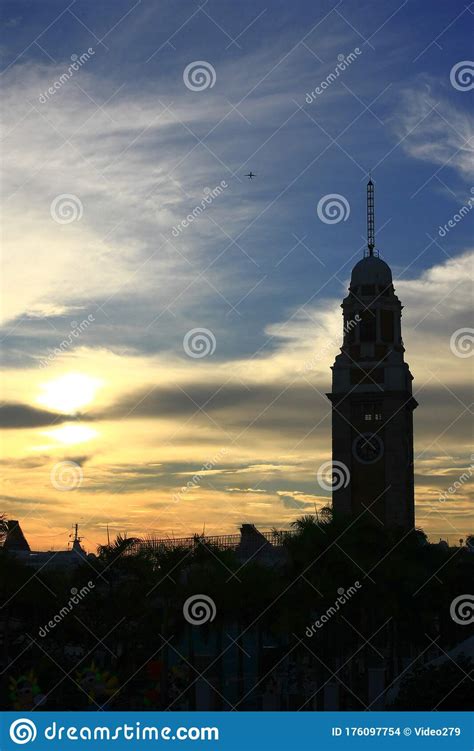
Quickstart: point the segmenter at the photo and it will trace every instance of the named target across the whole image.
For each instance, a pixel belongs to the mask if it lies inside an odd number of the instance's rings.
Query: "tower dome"
[[[352,271],[350,287],[353,289],[362,285],[378,285],[385,288],[392,284],[392,275],[391,270],[387,263],[375,255],[369,255],[359,261],[354,267]]]

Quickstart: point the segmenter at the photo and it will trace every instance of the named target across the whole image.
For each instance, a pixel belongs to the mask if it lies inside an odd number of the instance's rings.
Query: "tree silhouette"
[[[464,706],[452,681],[463,678],[459,668],[439,670],[425,665],[468,637],[469,627],[457,625],[450,616],[450,604],[460,593],[469,592],[474,576],[474,557],[467,546],[451,548],[428,544],[422,531],[385,530],[371,517],[347,524],[333,517],[329,510],[295,519],[290,535],[272,535],[279,555],[265,559],[265,550],[246,559],[235,550],[223,549],[198,535],[188,547],[159,546],[120,535],[70,571],[47,566],[37,573],[0,548],[0,624],[3,636],[2,667],[14,681],[34,667],[49,710],[91,708],[90,701],[74,677],[85,674],[93,661],[99,672],[108,674],[118,687],[103,705],[111,709],[195,709],[205,688],[210,709],[259,709],[265,706],[284,709],[323,709],[326,685],[337,686],[340,709],[364,709],[371,704],[370,671],[383,671],[386,687],[398,685],[397,678],[409,663],[422,669],[415,674],[407,673],[396,698],[396,706],[418,709]],[[185,617],[184,605],[189,597],[205,594],[215,604],[215,618],[197,626]],[[93,582],[92,590],[40,640],[39,631],[88,580]],[[9,706],[9,697],[4,693],[0,698]]]

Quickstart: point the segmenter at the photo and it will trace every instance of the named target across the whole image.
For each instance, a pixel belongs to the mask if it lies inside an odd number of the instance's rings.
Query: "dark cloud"
[[[24,457],[4,459],[0,459],[0,466],[5,466],[11,468],[23,470],[32,470],[49,465],[53,462],[56,463],[58,459],[45,454],[33,457]],[[72,461],[80,466],[84,466],[84,464],[92,458],[92,455],[86,455],[82,456],[67,456],[63,457],[63,461]]]
[[[450,470],[448,473],[444,472],[442,474],[426,473],[421,474],[415,472],[415,486],[419,487],[428,485],[433,488],[438,489],[445,489],[450,486],[459,479],[459,477],[469,471],[469,464],[467,463],[462,467]],[[463,485],[466,491],[474,482],[474,476],[471,475],[468,480],[463,480]]]
[[[57,506],[57,504],[53,503],[49,500],[40,500],[36,498],[27,497],[23,496],[16,496],[0,494],[0,502],[12,503],[16,506],[21,505],[32,505],[36,507],[52,508]]]
[[[0,459],[0,465],[7,466],[11,468],[26,469],[35,469],[43,466],[51,460],[48,455],[41,455],[33,457],[23,457],[12,459]]]
[[[82,467],[83,466],[92,458],[92,455],[84,455],[80,456],[69,456],[65,458],[65,460],[74,462],[75,463]]]
[[[274,494],[280,491],[293,491],[297,482],[298,491],[310,493],[316,489],[314,475],[309,467],[305,476],[302,475],[301,463],[297,462],[291,465],[285,464],[284,469],[280,465],[264,462],[248,464],[237,462],[219,462],[214,465],[211,472],[206,472],[202,466],[212,458],[212,450],[208,458],[202,462],[176,462],[136,464],[109,464],[91,469],[89,476],[90,482],[87,489],[90,493],[110,493],[118,495],[143,491],[159,490],[174,493],[194,477],[198,477],[195,486],[211,491],[226,493],[238,493]],[[245,488],[236,483],[243,483],[245,477]],[[294,467],[294,477],[292,477],[292,467]],[[263,483],[260,489],[259,483]]]
[[[253,432],[270,431],[294,437],[312,431],[310,440],[320,439],[326,430],[328,443],[330,439],[330,405],[325,396],[325,391],[329,390],[329,384],[318,384],[317,389],[308,383],[251,385],[236,383],[222,385],[196,382],[182,387],[174,386],[138,390],[124,397],[97,417],[107,419],[142,418],[149,419],[170,418],[187,419],[191,417],[208,424],[211,419],[228,434],[248,428]],[[472,392],[469,386],[456,386],[455,390],[442,387],[419,386],[416,395],[419,405],[414,414],[416,438],[423,440],[423,445],[416,446],[416,451],[420,452],[439,436],[440,425],[446,425],[445,441],[470,442],[471,430],[469,406],[472,402]]]
[[[21,403],[11,402],[0,406],[0,427],[6,429],[29,428],[33,428],[50,426],[72,420],[71,416],[56,413],[46,410]]]
[[[279,497],[285,508],[290,509],[305,509],[311,506],[314,510],[314,504],[311,502],[300,501],[292,496],[280,493]]]
[[[286,416],[301,424],[308,424],[308,406],[320,401],[329,409],[330,405],[323,392],[319,393],[308,384],[295,384],[289,388],[284,384],[266,385],[228,384],[224,385],[203,383],[193,383],[181,387],[158,387],[152,390],[144,389],[130,394],[99,416],[107,419],[175,417],[179,418],[190,417],[197,413],[207,413],[218,419],[220,415],[224,420],[222,427],[245,426],[254,418],[258,419],[259,426],[264,425],[270,428],[276,427],[274,419],[264,415],[270,408],[278,410],[281,420]]]
[[[9,321],[0,331],[3,338],[3,364],[10,369],[37,367],[42,363],[54,363],[57,358],[59,347],[71,353],[77,347],[105,348],[118,355],[137,356],[152,356],[170,352],[189,361],[183,349],[183,340],[186,333],[196,327],[207,328],[214,334],[217,344],[212,357],[216,362],[238,357],[249,357],[262,348],[267,354],[275,350],[279,343],[277,338],[270,339],[264,330],[272,307],[272,316],[284,315],[282,303],[276,308],[274,300],[278,300],[281,289],[274,283],[262,281],[257,298],[252,297],[252,307],[239,306],[239,314],[230,307],[247,293],[255,282],[237,286],[234,278],[234,291],[226,293],[227,302],[217,294],[202,300],[202,291],[191,286],[194,277],[186,273],[181,279],[179,286],[172,283],[160,288],[160,293],[141,290],[139,294],[117,294],[106,300],[102,297],[78,300],[77,309],[65,315],[19,316]],[[209,282],[219,289],[224,285],[219,274],[209,272]],[[90,315],[94,320],[74,338],[72,332]],[[173,303],[183,289],[187,289],[186,295],[179,297],[179,307]],[[196,314],[196,306],[199,310],[198,320]]]

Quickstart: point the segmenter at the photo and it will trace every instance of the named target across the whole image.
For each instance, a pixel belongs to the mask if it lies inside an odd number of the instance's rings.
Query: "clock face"
[[[365,433],[356,437],[353,442],[353,454],[358,461],[365,464],[370,464],[376,462],[383,456],[384,450],[384,445],[382,439],[377,434],[369,433]]]

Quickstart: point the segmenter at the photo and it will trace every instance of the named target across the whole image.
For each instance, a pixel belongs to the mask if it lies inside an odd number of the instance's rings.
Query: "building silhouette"
[[[18,520],[7,520],[5,523],[5,538],[3,544],[3,549],[11,553],[21,553],[30,554],[30,547],[21,528],[20,524]]]
[[[332,404],[332,442],[333,470],[346,472],[344,480],[333,484],[333,507],[335,516],[357,517],[362,514],[373,515],[386,527],[414,528],[413,411],[418,404],[412,395],[412,376],[405,360],[401,328],[402,305],[394,290],[391,270],[375,248],[374,211],[374,185],[370,179],[367,186],[367,217],[368,241],[364,257],[353,267],[348,295],[342,302],[344,325],[343,344],[332,368],[332,391],[328,396]]]
[[[83,565],[87,555],[81,544],[82,539],[78,534],[78,524],[74,524],[74,534],[70,535],[72,542],[70,549],[64,550],[35,551],[31,549],[18,520],[7,520],[4,539],[0,547],[21,563],[31,567],[43,569],[47,566],[48,570],[62,568],[71,569]]]

